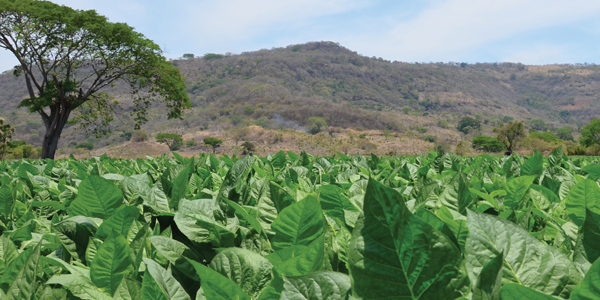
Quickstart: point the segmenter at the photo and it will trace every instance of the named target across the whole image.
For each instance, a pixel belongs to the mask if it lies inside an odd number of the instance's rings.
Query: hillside
[[[300,133],[304,131],[309,117],[323,117],[330,127],[339,130],[373,130],[377,132],[387,130],[407,138],[421,139],[427,135],[435,136],[440,140],[453,144],[471,139],[453,129],[462,116],[473,116],[485,122],[482,132],[487,133],[507,115],[521,120],[542,119],[551,127],[571,126],[575,130],[600,113],[600,66],[592,65],[573,66],[569,65],[529,66],[517,63],[484,63],[472,64],[450,63],[406,63],[362,56],[333,42],[316,42],[232,55],[209,54],[199,57],[171,61],[184,75],[194,107],[187,112],[183,121],[168,121],[157,105],[151,109],[149,121],[143,128],[150,134],[165,131],[176,131],[197,139],[210,133],[228,137],[232,128],[255,124],[272,129],[295,129]],[[17,128],[16,138],[38,145],[44,132],[38,116],[17,108],[18,103],[27,95],[21,78],[16,78],[8,71],[0,76],[0,115]],[[112,134],[98,139],[72,126],[63,133],[60,147],[71,147],[82,141],[92,142],[98,147],[120,145],[128,139],[122,134],[133,126],[125,104],[119,117],[115,120]],[[111,91],[115,97],[126,98],[127,92],[117,87]]]

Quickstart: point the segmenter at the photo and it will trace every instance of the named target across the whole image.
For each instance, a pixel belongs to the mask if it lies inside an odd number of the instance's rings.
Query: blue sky
[[[600,63],[600,0],[421,0],[417,1],[395,0],[230,0],[208,1],[174,0],[170,1],[142,0],[57,0],[53,2],[79,9],[94,9],[114,22],[126,22],[164,48],[168,58],[177,58],[186,53],[201,55],[208,53],[238,53],[313,41],[334,41],[362,55],[382,57],[386,59],[411,62],[521,62],[527,64],[579,63]],[[9,53],[0,53],[0,69],[10,69],[16,62]]]

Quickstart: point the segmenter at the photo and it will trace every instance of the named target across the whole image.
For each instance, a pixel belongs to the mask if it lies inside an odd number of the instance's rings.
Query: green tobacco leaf
[[[86,264],[86,252],[91,234],[89,230],[81,224],[68,219],[56,224],[53,227],[57,237],[64,248],[64,249],[68,251],[72,257]]]
[[[142,299],[147,300],[145,299],[152,300],[171,300],[163,292],[158,284],[154,278],[148,274],[148,275],[144,276],[142,284],[141,293]]]
[[[590,179],[594,181],[598,180],[599,177],[600,179],[600,165],[596,164],[588,164],[588,165],[582,168],[581,170],[588,173],[588,179]]]
[[[266,257],[278,271],[280,274],[288,276],[299,276],[308,274],[314,272],[320,271],[323,265],[324,255],[324,236],[321,236],[307,246],[303,246],[301,245],[289,247],[275,252]]]
[[[524,176],[531,176],[538,177],[543,171],[543,155],[538,152],[536,150],[533,156],[526,161],[521,168],[521,175]]]
[[[465,256],[467,268],[472,282],[476,281],[485,263],[495,258],[501,253],[505,253],[503,272],[503,277],[506,281],[519,283],[538,290],[544,293],[567,298],[576,284],[581,280],[581,276],[569,258],[554,247],[546,245],[512,222],[490,215],[476,213],[469,211],[467,222],[467,226],[469,230],[469,235],[467,239]]]
[[[316,299],[339,300],[346,300],[351,293],[351,284],[350,277],[346,274],[335,272],[319,272],[301,276],[292,277],[284,276],[284,282],[281,299]]]
[[[504,200],[504,205],[511,208],[515,208],[519,206],[519,205],[523,199],[529,188],[532,184],[536,177],[534,176],[520,176],[522,177],[515,178],[507,182],[505,189],[507,194]]]
[[[557,300],[557,298],[552,297],[539,292],[531,288],[524,286],[520,284],[512,283],[507,283],[502,287],[501,294],[502,300]]]
[[[243,291],[237,284],[215,271],[197,262],[187,259],[195,269],[202,282],[202,288],[207,299],[214,300],[251,300],[251,298],[246,294]]]
[[[188,187],[189,178],[193,170],[194,166],[190,163],[181,171],[172,183],[171,198],[169,205],[169,209],[178,208],[180,199],[185,197],[186,190]]]
[[[490,261],[486,263],[478,277],[473,292],[472,300],[501,300],[500,295],[502,284],[502,274],[504,258],[502,253],[501,253]]]
[[[70,216],[74,216],[79,215],[103,219],[107,219],[115,213],[123,204],[123,196],[121,190],[110,181],[98,176],[89,176],[80,183],[77,197],[68,208],[67,211]]]
[[[113,230],[109,236],[99,248],[90,266],[90,277],[92,282],[100,289],[113,296],[125,276],[133,271],[133,267],[128,244],[126,238],[116,231]]]
[[[426,209],[421,208],[417,210],[415,214],[421,219],[436,229],[444,234],[453,242],[459,249],[460,247],[459,243],[454,233],[446,223],[439,218],[434,214]]]
[[[27,260],[13,281],[6,293],[9,300],[24,300],[35,299],[35,292],[40,282],[37,279],[37,274],[40,268],[40,254],[42,242],[40,241],[29,256]]]
[[[95,237],[103,240],[107,238],[110,233],[114,230],[120,233],[125,236],[128,232],[130,227],[134,220],[138,219],[140,215],[139,210],[135,207],[130,206],[126,206],[121,209],[117,212],[104,221],[99,227],[96,233]]]
[[[244,219],[245,220],[260,234],[262,233],[262,227],[259,221],[253,216],[249,214],[248,213],[245,209],[238,204],[234,202],[229,200],[225,200],[230,206],[234,208],[236,214],[240,219]]]
[[[322,212],[318,200],[311,196],[308,197],[283,209],[273,223],[271,227],[275,233],[272,243],[273,249],[278,250],[297,245],[308,245],[323,233],[323,227],[324,221]]]
[[[235,234],[220,224],[215,221],[210,219],[203,215],[187,215],[196,221],[195,223],[197,227],[202,228],[208,230],[208,239],[212,244],[214,248],[221,248],[232,247],[234,246]]]
[[[141,297],[141,285],[138,281],[129,278],[125,278],[121,283],[121,284],[117,289],[113,298],[115,300],[143,300]]]
[[[596,260],[591,267],[580,284],[572,291],[570,300],[587,300],[600,299],[600,260]]]
[[[265,258],[258,254],[251,251],[239,248],[227,248],[216,255],[210,263],[209,267],[237,284],[245,293],[254,299],[256,299],[260,293],[270,282],[272,277],[271,274],[272,264]]]
[[[174,266],[192,278],[198,279],[195,274],[195,269],[188,262],[185,258],[189,258],[196,261],[201,261],[199,257],[190,249],[182,243],[178,241],[166,237],[158,236],[153,236],[148,238],[148,239],[161,255],[168,259]]]
[[[439,198],[441,203],[443,203],[448,208],[460,213],[466,216],[466,211],[467,207],[471,204],[472,198],[470,192],[468,188],[468,184],[467,180],[462,172],[460,172],[455,175],[451,181],[446,187],[442,193]]]
[[[586,207],[592,211],[592,212],[600,214],[600,189],[595,181],[587,179],[572,187],[565,200],[566,210],[570,218],[576,225],[581,226],[584,224],[586,213]]]
[[[586,208],[586,218],[580,234],[583,248],[585,252],[585,256],[589,262],[595,262],[600,256],[600,215],[593,212]]]
[[[185,291],[177,280],[172,276],[170,272],[161,267],[158,263],[148,258],[142,258],[145,264],[147,269],[145,276],[151,276],[155,285],[157,286],[152,286],[152,281],[146,282],[145,277],[142,287],[142,295],[146,296],[156,292],[162,293],[165,297],[165,298],[155,295],[151,299],[159,299],[182,300],[190,300],[189,296]]]
[[[398,192],[370,178],[365,196],[364,211],[359,218],[353,232],[349,252],[349,263],[354,292],[364,299],[455,299],[462,295],[452,283],[460,277],[461,254],[453,242],[442,233],[410,213]]]
[[[7,185],[2,185],[2,187],[0,187],[0,216],[2,216],[6,219],[12,214],[14,205],[13,190]]]

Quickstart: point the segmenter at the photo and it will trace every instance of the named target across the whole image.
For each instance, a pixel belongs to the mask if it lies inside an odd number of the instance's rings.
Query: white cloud
[[[400,22],[393,28],[380,35],[374,36],[365,36],[355,39],[348,39],[348,46],[352,48],[362,48],[373,54],[393,59],[408,61],[444,61],[459,57],[464,57],[464,52],[481,46],[485,44],[497,41],[535,30],[557,26],[579,21],[597,16],[600,11],[600,1],[578,0],[573,0],[566,3],[562,0],[506,0],[502,1],[490,0],[448,0],[435,3],[410,20]]]

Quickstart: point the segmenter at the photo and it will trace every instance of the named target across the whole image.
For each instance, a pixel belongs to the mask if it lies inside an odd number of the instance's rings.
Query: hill
[[[171,61],[184,75],[193,106],[182,121],[167,121],[159,106],[151,107],[149,122],[143,128],[149,133],[177,131],[198,139],[209,132],[217,132],[225,137],[232,128],[256,124],[269,129],[294,129],[300,132],[306,131],[309,117],[323,117],[330,127],[338,130],[373,130],[378,133],[386,130],[409,138],[422,139],[429,134],[453,145],[462,140],[469,141],[472,136],[460,134],[454,128],[462,116],[472,116],[484,122],[482,133],[489,132],[507,116],[523,120],[542,119],[552,128],[569,126],[576,130],[600,113],[600,65],[563,65],[529,66],[518,63],[409,63],[362,56],[333,42],[314,42],[305,44],[237,54],[212,54]],[[0,76],[0,115],[17,128],[16,137],[38,145],[44,132],[38,116],[17,108],[18,103],[27,95],[21,78],[16,78],[8,71]],[[132,122],[127,113],[130,108],[126,105],[120,109],[119,117],[113,124],[113,134],[99,139],[72,126],[63,133],[60,147],[71,147],[82,141],[92,142],[98,147],[119,145],[126,141]],[[118,86],[110,91],[116,97],[127,97],[126,91]]]

